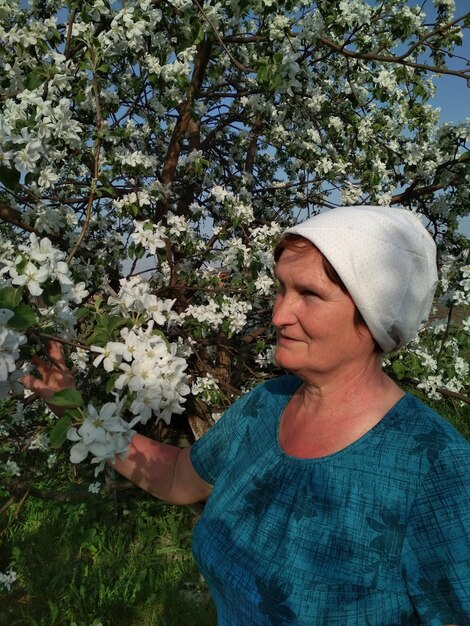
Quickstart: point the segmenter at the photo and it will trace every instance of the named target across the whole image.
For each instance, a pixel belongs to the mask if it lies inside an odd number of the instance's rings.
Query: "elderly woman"
[[[328,211],[286,231],[276,251],[278,288],[272,320],[277,330],[276,363],[291,373],[264,383],[237,401],[191,450],[181,450],[135,435],[126,458],[114,461],[117,470],[150,492],[175,504],[208,500],[194,533],[194,554],[214,598],[220,626],[374,626],[470,624],[470,445],[442,418],[410,394],[406,394],[382,371],[382,355],[409,342],[428,315],[437,279],[434,242],[413,212],[380,207],[349,207]],[[25,384],[47,398],[58,388],[70,383],[60,371],[39,362],[43,381],[26,376]],[[65,365],[56,345],[54,356]]]

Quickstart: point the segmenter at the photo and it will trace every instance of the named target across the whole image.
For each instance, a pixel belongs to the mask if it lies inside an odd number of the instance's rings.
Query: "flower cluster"
[[[253,208],[250,204],[242,199],[231,191],[225,188],[218,186],[212,187],[211,194],[218,203],[222,204],[225,210],[235,223],[240,222],[244,223],[252,221],[254,217]]]
[[[216,330],[218,329],[227,331],[228,333],[233,334],[241,330],[246,326],[247,320],[247,314],[252,308],[252,304],[246,301],[222,296],[219,302],[211,298],[206,304],[196,305],[189,305],[181,315],[182,320],[188,318],[199,321],[202,328]]]
[[[15,248],[7,244],[0,245],[0,302],[5,305],[0,310],[0,398],[6,398],[10,392],[19,393],[23,390],[20,380],[23,373],[19,364],[21,347],[27,344],[27,336],[23,331],[32,326],[42,327],[52,323],[62,335],[73,335],[75,331],[76,317],[74,309],[88,294],[84,282],[74,283],[71,272],[65,261],[65,253],[54,247],[48,238],[39,239],[35,233],[31,233],[27,242],[20,244]]]
[[[126,279],[121,279],[119,292],[115,295],[109,296],[108,303],[111,307],[110,312],[113,314],[118,314],[124,317],[131,317],[136,324],[139,320],[146,321],[151,319],[158,325],[163,325],[171,317],[170,313],[175,300],[164,299],[160,299],[152,293],[151,287],[149,283],[144,281],[141,277],[137,276]]]
[[[0,251],[0,288],[8,286],[21,289],[25,298],[28,293],[30,302],[34,304],[35,312],[48,319],[53,318],[61,320],[64,328],[72,333],[75,322],[73,308],[82,302],[89,293],[83,281],[75,283],[69,267],[65,261],[65,253],[53,246],[49,238],[38,239],[35,233],[30,233],[29,242],[18,246],[17,251],[6,247]]]
[[[3,267],[0,271],[2,275],[9,277],[12,285],[17,286],[26,286],[31,296],[40,296],[43,292],[43,286],[46,281],[58,281],[64,294],[71,291],[72,283],[68,266],[64,261],[65,254],[52,246],[51,242],[47,237],[39,240],[35,234],[31,232],[29,245],[19,245],[20,253],[15,255],[13,259],[0,258]],[[75,295],[71,294],[70,299],[76,299]]]
[[[198,396],[204,400],[209,403],[212,403],[219,398],[220,390],[217,381],[211,374],[207,373],[204,377],[197,377],[193,383],[191,387],[191,392],[194,396]]]
[[[470,305],[470,265],[466,265],[459,268],[460,270],[462,279],[458,283],[461,289],[456,290],[453,296],[454,302],[458,305]]]
[[[95,476],[103,469],[105,461],[114,459],[117,454],[124,454],[132,437],[135,433],[127,422],[121,418],[122,403],[109,402],[104,404],[98,412],[94,406],[88,405],[83,422],[78,428],[74,426],[67,431],[67,438],[74,443],[70,451],[70,462],[75,463],[81,463],[89,454],[93,455],[90,462],[99,464],[95,471]]]
[[[165,248],[165,232],[161,224],[153,224],[148,220],[142,222],[134,221],[134,230],[131,236],[134,242],[141,245],[152,254],[155,254],[157,249]]]
[[[115,371],[119,373],[114,383],[115,390],[128,395],[130,412],[137,417],[131,421],[133,426],[139,422],[145,424],[152,415],[169,423],[172,414],[181,414],[184,409],[184,398],[190,390],[187,384],[187,361],[177,355],[177,344],[168,344],[159,332],[154,331],[152,321],[145,330],[141,328],[130,330],[125,328],[120,331],[122,341],[108,342],[105,347],[92,346],[92,350],[99,353],[92,364],[96,367],[101,363],[108,372]]]

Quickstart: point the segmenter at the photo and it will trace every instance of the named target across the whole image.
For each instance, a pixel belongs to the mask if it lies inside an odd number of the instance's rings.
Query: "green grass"
[[[29,498],[19,510],[14,506],[8,510],[8,521],[3,517],[0,541],[0,571],[4,572],[10,564],[19,575],[10,592],[0,591],[0,626],[89,626],[101,623],[105,626],[211,626],[216,623],[215,612],[204,584],[197,570],[190,551],[190,537],[196,518],[189,510],[169,506],[139,494],[127,498],[127,502],[112,502],[96,497],[80,504],[61,504]]]

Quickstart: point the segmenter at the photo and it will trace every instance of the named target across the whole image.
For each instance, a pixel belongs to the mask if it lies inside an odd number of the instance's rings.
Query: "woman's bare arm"
[[[202,479],[193,468],[190,458],[190,448],[179,448],[152,440],[144,436],[137,434],[133,438],[124,459],[116,458],[112,465],[117,471],[143,489],[155,496],[173,504],[191,504],[206,500],[211,492],[211,486]]]

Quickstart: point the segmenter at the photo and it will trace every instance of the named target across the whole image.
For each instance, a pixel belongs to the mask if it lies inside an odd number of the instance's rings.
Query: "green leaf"
[[[77,310],[76,311],[76,316],[78,320],[80,320],[91,312],[90,311],[87,307],[81,307]]]
[[[22,295],[22,289],[8,286],[0,289],[0,308],[5,308],[13,310],[20,304]]]
[[[398,380],[402,380],[404,378],[405,374],[405,367],[402,361],[395,361],[392,365],[392,369],[396,376]]]
[[[57,279],[56,281],[46,283],[46,284],[43,288],[43,292],[42,297],[45,303],[49,306],[54,306],[62,297],[62,292],[60,283]]]
[[[170,343],[164,332],[158,329],[154,329],[152,332],[152,335],[157,335],[161,337],[164,341],[169,351],[170,349]]]
[[[102,347],[106,345],[108,341],[108,336],[106,332],[102,328],[93,332],[86,340],[86,345],[96,345]]]
[[[3,164],[0,164],[0,182],[7,188],[11,190],[15,190],[20,182],[20,172],[13,168],[10,168]]]
[[[128,325],[129,321],[119,316],[109,315],[105,314],[98,317],[98,322],[92,334],[86,340],[88,346],[94,344],[99,346],[103,346],[107,344],[107,342],[113,339],[115,331],[119,328]]]
[[[109,336],[111,336],[112,332],[116,329],[120,327],[124,326],[129,322],[121,316],[109,315],[103,315],[101,319],[102,324],[108,332]]]
[[[86,96],[85,92],[78,92],[76,96],[75,95],[75,100],[77,104],[81,104],[86,100]]]
[[[81,394],[77,389],[73,388],[67,388],[55,393],[47,402],[55,406],[72,408],[79,407],[83,405],[84,401]]]
[[[63,415],[56,423],[50,433],[50,446],[55,449],[60,448],[67,439],[67,433],[73,422],[72,417],[68,415]]]
[[[201,26],[199,29],[194,41],[194,45],[197,45],[203,41],[205,35],[205,31],[203,27]]]
[[[25,85],[28,90],[33,90],[40,86],[44,82],[44,78],[42,77],[41,72],[38,68],[36,68],[30,72],[26,78]]]
[[[112,393],[110,392],[114,390],[114,385],[116,381],[121,374],[121,372],[116,372],[110,377],[106,383],[105,389],[106,393]]]
[[[25,304],[21,304],[13,309],[15,315],[8,321],[7,326],[18,330],[22,330],[30,327],[35,325],[38,321],[36,314],[33,309],[29,306]]]

